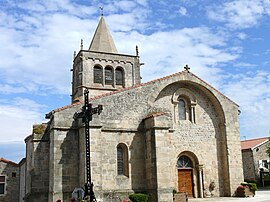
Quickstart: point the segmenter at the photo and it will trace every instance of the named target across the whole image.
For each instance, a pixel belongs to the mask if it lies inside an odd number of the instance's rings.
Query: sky
[[[148,81],[182,71],[187,63],[191,68],[191,72],[197,75],[227,96],[239,105],[241,112],[240,118],[241,140],[269,136],[270,124],[270,0],[219,0],[215,1],[205,0],[201,1],[193,0],[66,0],[0,0],[0,146],[0,156],[16,162],[20,161],[25,155],[25,146],[24,139],[31,134],[33,124],[47,122],[45,114],[60,107],[70,104],[71,84],[71,70],[74,51],[78,52],[80,48],[80,42],[83,38],[84,49],[88,49],[95,30],[99,21],[102,7],[106,22],[110,30],[119,53],[135,55],[135,46],[139,47],[140,61],[146,64],[141,68],[142,82]]]

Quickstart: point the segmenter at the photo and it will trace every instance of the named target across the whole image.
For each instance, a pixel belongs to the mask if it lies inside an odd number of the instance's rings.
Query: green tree
[[[270,142],[269,144],[270,140],[270,136],[269,139],[269,140],[266,152],[268,155],[270,159]]]

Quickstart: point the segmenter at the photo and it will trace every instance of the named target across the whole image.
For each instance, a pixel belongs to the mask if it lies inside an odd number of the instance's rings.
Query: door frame
[[[190,170],[191,172],[191,184],[192,182],[191,187],[192,196],[190,197],[195,197],[194,192],[194,175],[193,177],[194,169],[192,168],[178,168],[177,171],[178,184],[177,189],[178,187],[178,191],[180,191],[179,188],[179,172],[183,171],[184,170]]]

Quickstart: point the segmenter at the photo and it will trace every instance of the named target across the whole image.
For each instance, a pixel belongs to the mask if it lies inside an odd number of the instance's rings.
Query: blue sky
[[[45,114],[56,108],[70,104],[71,84],[71,72],[73,52],[79,51],[81,38],[84,40],[84,50],[88,48],[100,17],[100,6],[104,6],[104,16],[113,36],[118,52],[128,54],[135,54],[135,46],[139,45],[140,60],[146,64],[142,67],[143,82],[181,71],[186,64],[191,67],[191,71],[212,85],[240,105],[241,113],[240,119],[242,139],[246,139],[269,136],[270,124],[270,13],[270,0],[224,0],[214,1],[206,0],[202,1],[192,0],[161,0],[157,1],[143,0],[103,1],[93,0],[49,0],[45,1],[23,0],[0,0],[0,53],[1,57],[0,70],[0,156],[18,162],[25,154],[24,138],[31,134],[33,124],[45,122]]]

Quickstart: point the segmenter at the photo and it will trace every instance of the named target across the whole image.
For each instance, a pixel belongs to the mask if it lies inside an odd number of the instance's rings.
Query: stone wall
[[[235,189],[243,179],[239,131],[238,106],[194,75],[185,72],[176,75],[107,95],[91,101],[94,107],[98,104],[103,104],[103,112],[99,115],[94,115],[90,125],[91,131],[91,160],[92,176],[96,196],[100,199],[113,192],[120,193],[130,193],[134,191],[146,191],[151,194],[153,201],[172,201],[172,190],[177,187],[177,171],[176,162],[180,155],[184,153],[191,155],[196,163],[194,169],[194,197],[200,197],[202,188],[199,182],[199,166],[203,166],[203,188],[208,189],[211,182],[215,183],[216,187],[213,193],[217,196],[233,195]],[[49,201],[63,200],[68,201],[74,188],[79,186],[83,186],[85,181],[85,146],[84,129],[81,120],[76,121],[72,118],[75,112],[80,110],[83,105],[73,105],[53,112],[50,125],[50,180]],[[180,88],[186,88],[193,92],[197,100],[195,109],[196,117],[195,122],[177,120],[177,114],[172,99],[174,92]],[[126,145],[129,150],[129,176],[117,176],[116,148],[119,143]],[[166,113],[167,115],[148,120],[148,118],[157,113]]]
[[[259,160],[266,160],[270,161],[270,158],[266,152],[268,146],[270,146],[270,142],[269,141],[265,143],[252,150],[254,163],[254,168],[255,174],[254,172],[256,180],[259,181],[260,177],[259,164]]]
[[[0,176],[5,176],[5,191],[4,195],[0,195],[0,202],[20,201],[19,200],[19,179],[20,175],[19,166],[16,164],[12,162],[9,163],[9,162],[2,161],[2,159],[0,159]]]
[[[74,60],[73,71],[73,96],[72,100],[78,99],[82,100],[83,91],[86,86],[90,91],[90,96],[93,97],[109,92],[115,91],[120,89],[124,87],[125,88],[130,87],[141,82],[140,73],[140,65],[138,56],[134,56],[128,55],[96,52],[83,50],[79,52],[77,56]],[[95,64],[103,68],[103,80],[105,77],[105,67],[110,66],[113,70],[113,74],[118,66],[123,70],[124,75],[124,86],[117,86],[114,80],[112,85],[107,85],[96,83],[94,83],[94,68]],[[115,77],[115,74],[112,76]]]
[[[26,183],[25,187],[26,191],[25,196],[25,201],[30,202],[39,201],[37,200],[44,201],[48,201],[49,181],[49,144],[50,144],[48,135],[46,132],[47,124],[38,124],[33,126],[33,134],[26,138],[25,143],[26,141],[26,171],[25,175]]]
[[[244,179],[247,180],[256,180],[254,159],[253,157],[253,153],[251,149],[247,149],[249,150],[242,150],[242,159],[243,163]]]

